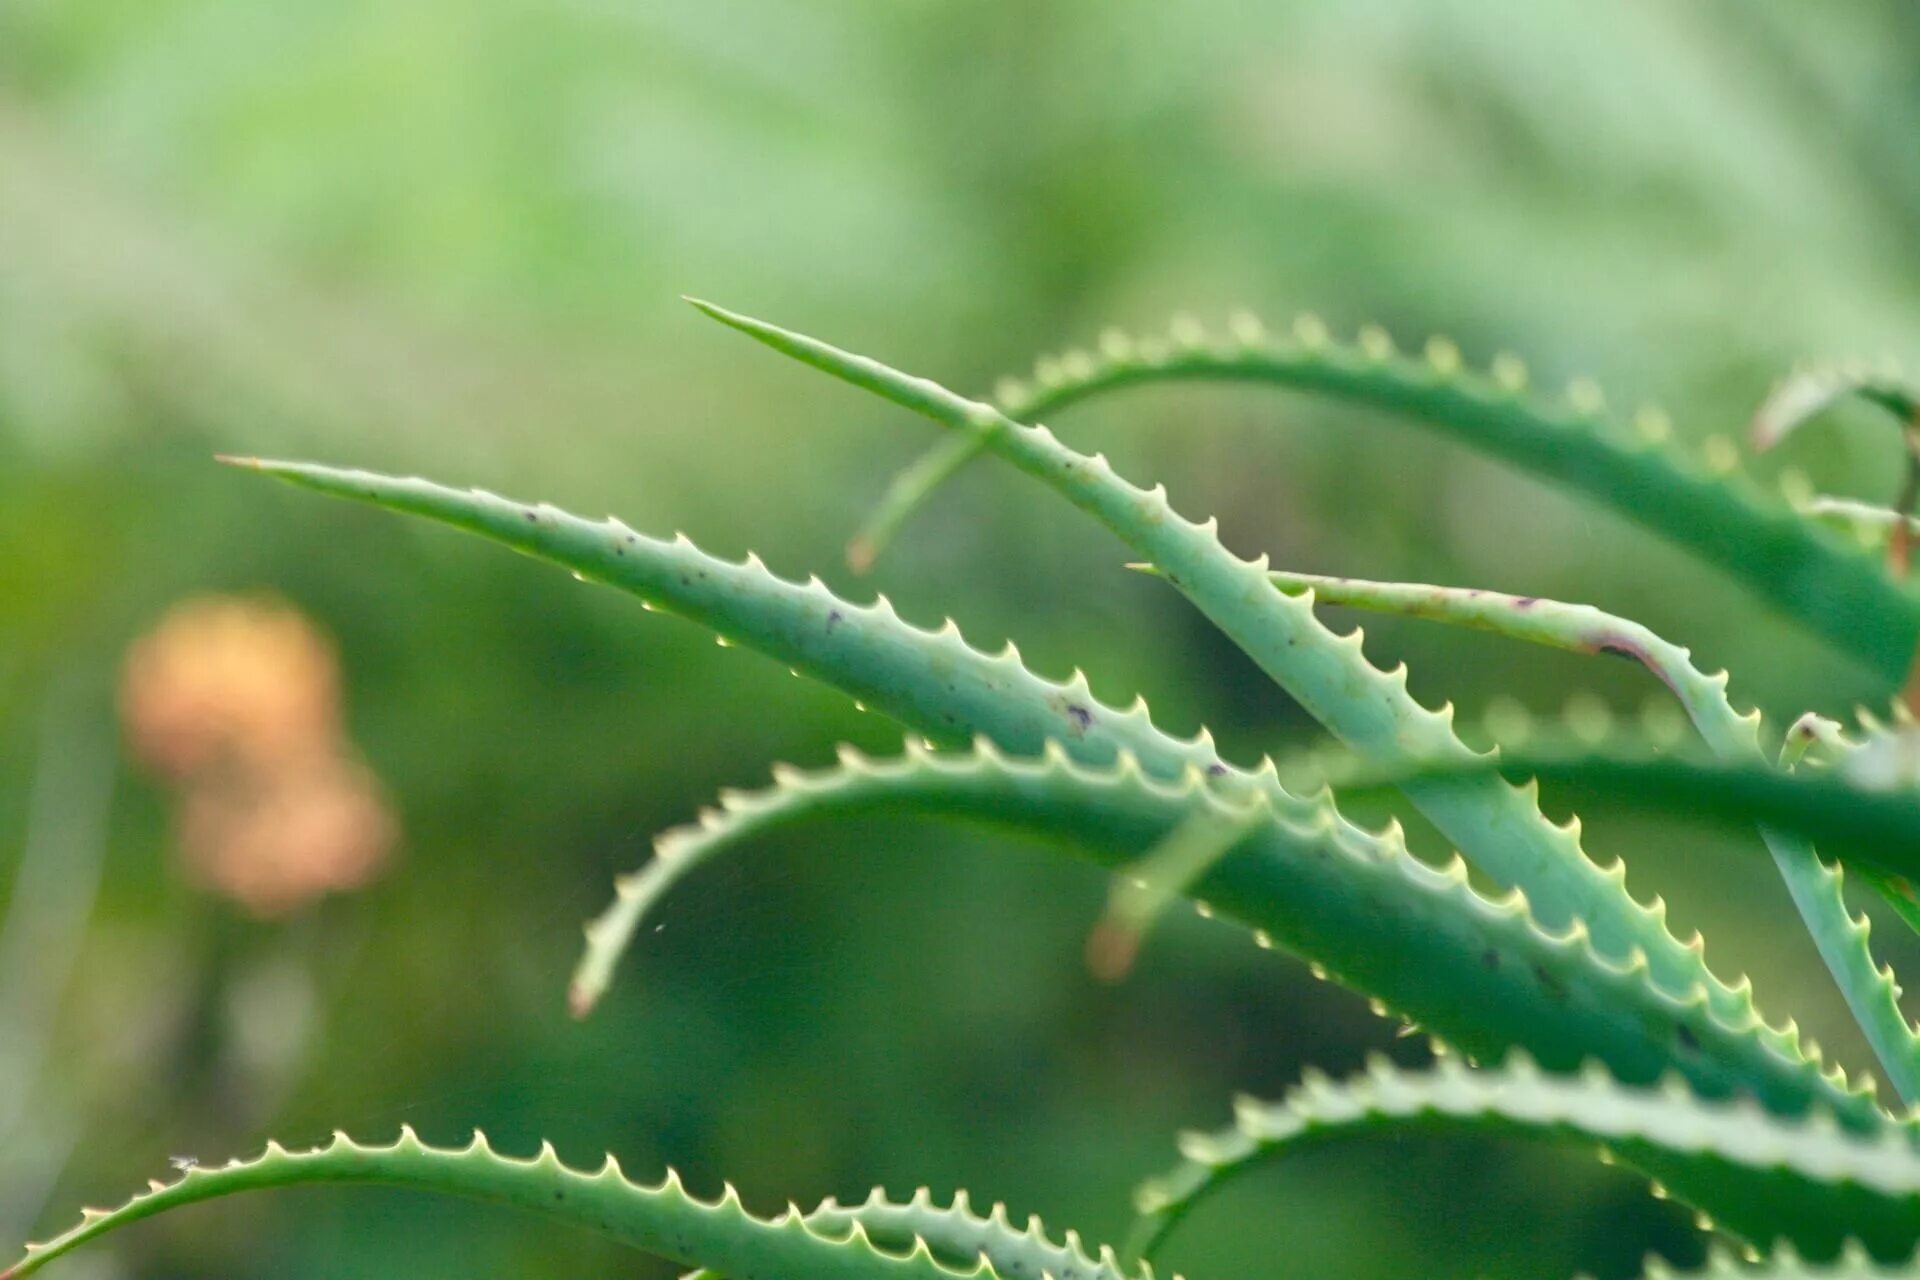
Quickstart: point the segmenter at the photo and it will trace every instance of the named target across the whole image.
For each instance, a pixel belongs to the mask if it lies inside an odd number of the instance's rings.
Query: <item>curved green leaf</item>
[[[1751,442],[1757,450],[1771,449],[1794,431],[1841,400],[1853,396],[1884,410],[1906,425],[1920,424],[1920,395],[1896,374],[1872,371],[1863,367],[1824,367],[1800,371],[1781,380],[1754,413],[1749,429]]]
[[[1267,560],[1243,561],[1218,542],[1216,521],[1195,525],[1170,508],[1164,489],[1139,490],[1118,476],[1103,457],[1077,455],[1043,427],[1028,427],[934,383],[801,335],[697,301],[700,310],[775,350],[984,442],[985,447],[1094,516],[1156,565],[1165,577],[1321,722],[1365,757],[1388,767],[1419,761],[1479,759],[1453,732],[1451,706],[1433,712],[1410,698],[1405,665],[1384,673],[1365,659],[1360,631],[1338,637],[1317,620],[1310,603],[1287,596],[1269,582]],[[1619,963],[1643,955],[1653,980],[1680,995],[1701,986],[1723,1017],[1733,1018],[1746,997],[1710,975],[1697,948],[1679,943],[1659,914],[1637,903],[1581,851],[1576,829],[1547,822],[1534,795],[1483,770],[1447,777],[1410,773],[1405,792],[1420,810],[1488,875],[1525,893],[1534,916],[1549,928],[1587,927],[1597,951]]]
[[[1465,771],[1498,771],[1511,779],[1551,784],[1627,806],[1738,825],[1763,824],[1814,837],[1849,864],[1920,881],[1920,794],[1906,788],[1881,790],[1837,770],[1787,773],[1765,766],[1650,753],[1628,742],[1568,752],[1541,749],[1468,764],[1449,762],[1416,767],[1412,776],[1450,774]],[[1411,775],[1380,771],[1369,764],[1358,763],[1322,771],[1343,794],[1361,795],[1398,789]]]
[[[1245,1172],[1293,1153],[1367,1133],[1468,1132],[1527,1138],[1615,1156],[1655,1178],[1662,1191],[1710,1216],[1713,1226],[1765,1248],[1781,1240],[1815,1257],[1833,1257],[1853,1237],[1882,1257],[1907,1257],[1920,1239],[1920,1130],[1890,1123],[1870,1135],[1844,1133],[1822,1114],[1787,1123],[1746,1101],[1706,1102],[1675,1077],[1656,1089],[1624,1087],[1596,1065],[1575,1075],[1548,1075],[1519,1056],[1498,1069],[1470,1069],[1451,1059],[1431,1069],[1407,1070],[1375,1057],[1364,1074],[1339,1083],[1313,1072],[1279,1104],[1241,1101],[1232,1127],[1218,1133],[1184,1135],[1182,1166],[1142,1187],[1135,1200],[1143,1216],[1134,1247],[1150,1254],[1200,1201]]]
[[[1670,430],[1659,415],[1642,415],[1631,429],[1608,424],[1590,387],[1554,402],[1526,395],[1524,368],[1509,356],[1496,361],[1491,376],[1463,369],[1451,344],[1433,343],[1425,360],[1402,359],[1382,332],[1371,330],[1353,347],[1330,341],[1322,325],[1302,324],[1293,341],[1275,341],[1248,323],[1218,344],[1195,331],[1170,342],[1135,342],[1114,334],[1096,354],[1078,353],[1042,363],[1035,386],[1009,385],[996,397],[1007,416],[1030,423],[1107,392],[1143,383],[1166,381],[1254,382],[1336,397],[1394,413],[1607,506],[1716,565],[1774,606],[1880,674],[1891,688],[1904,678],[1920,638],[1920,602],[1855,545],[1814,526],[1739,474],[1732,442],[1716,437],[1702,460],[1683,457],[1668,445]],[[870,562],[924,496],[986,447],[983,440],[947,439],[902,474],[856,542]]]
[[[1208,909],[1254,929],[1256,941],[1300,955],[1317,973],[1371,996],[1384,1008],[1470,1055],[1491,1060],[1520,1045],[1553,1070],[1572,1070],[1591,1058],[1603,1061],[1622,1079],[1645,1083],[1675,1068],[1706,1096],[1752,1093],[1772,1109],[1795,1114],[1818,1102],[1852,1124],[1873,1129],[1882,1118],[1867,1096],[1846,1091],[1843,1073],[1823,1074],[1799,1052],[1797,1030],[1762,1026],[1743,981],[1738,1013],[1722,1018],[1699,987],[1679,998],[1651,984],[1643,956],[1616,965],[1596,955],[1582,925],[1552,933],[1533,920],[1519,894],[1491,900],[1473,889],[1459,860],[1440,870],[1412,858],[1402,843],[1358,845],[1325,818],[1304,824],[1273,813],[1266,797],[1224,797],[1194,772],[1175,784],[1148,777],[1128,760],[1096,768],[1074,763],[1056,748],[1038,761],[1012,761],[984,744],[966,757],[911,748],[899,761],[875,762],[845,750],[840,767],[816,774],[782,767],[769,792],[730,792],[697,824],[661,836],[656,861],[621,882],[615,906],[589,929],[589,952],[615,947],[641,924],[680,878],[759,837],[809,820],[872,813],[915,813],[973,822],[1060,844],[1113,869],[1121,869],[1200,812],[1229,826],[1246,824],[1248,804],[1260,811],[1232,852],[1214,862],[1190,891]]]
[[[1911,556],[1911,528],[1901,515],[1911,515],[1920,494],[1920,396],[1897,375],[1870,372],[1863,367],[1831,368],[1801,372],[1782,381],[1755,414],[1749,431],[1755,448],[1765,450],[1840,399],[1853,395],[1886,411],[1900,424],[1905,448],[1904,480],[1892,508],[1890,563],[1895,574],[1905,577]]]
[[[1103,981],[1118,981],[1130,971],[1148,929],[1189,892],[1205,871],[1239,844],[1262,815],[1252,808],[1228,821],[1205,809],[1191,816],[1114,878],[1106,910],[1088,938],[1087,959],[1090,971]]]
[[[1815,495],[1804,502],[1800,508],[1804,515],[1860,530],[1882,538],[1904,524],[1910,533],[1920,532],[1920,517],[1902,514],[1890,507],[1835,496]]]
[[[303,487],[460,527],[635,595],[649,608],[678,614],[849,694],[862,705],[891,716],[939,744],[960,745],[982,734],[1010,751],[1036,754],[1047,741],[1058,741],[1078,760],[1110,763],[1124,751],[1151,773],[1170,778],[1197,767],[1223,789],[1263,791],[1279,812],[1318,820],[1327,808],[1284,791],[1270,764],[1253,773],[1222,762],[1206,730],[1187,741],[1155,728],[1143,698],[1123,710],[1097,700],[1080,672],[1061,683],[1036,676],[1023,665],[1013,644],[993,656],[970,647],[950,619],[935,632],[902,621],[884,596],[869,605],[854,605],[833,595],[816,577],[803,585],[774,577],[755,556],[737,564],[706,554],[681,535],[669,541],[640,534],[616,520],[592,523],[551,507],[527,505],[482,492],[453,490],[426,481],[296,463],[229,459]],[[578,975],[570,997],[576,1013],[587,1013],[611,980],[611,968],[590,962]],[[1363,844],[1375,838],[1334,815],[1349,838]],[[609,960],[617,949],[589,957]]]
[[[271,1142],[258,1158],[188,1169],[173,1183],[157,1182],[116,1210],[85,1210],[81,1224],[45,1244],[29,1245],[23,1259],[0,1275],[0,1280],[19,1280],[82,1245],[135,1222],[188,1205],[248,1191],[317,1183],[384,1184],[445,1193],[539,1212],[683,1264],[707,1267],[728,1276],[777,1275],[791,1280],[950,1280],[954,1277],[1014,1277],[1018,1272],[995,1272],[993,1257],[1020,1264],[1061,1254],[1084,1256],[1076,1241],[1064,1250],[1037,1228],[1025,1236],[1004,1227],[1004,1219],[963,1220],[920,1206],[887,1207],[880,1198],[858,1212],[803,1216],[795,1206],[768,1220],[748,1213],[730,1184],[717,1201],[705,1202],[689,1194],[671,1169],[657,1186],[631,1183],[610,1155],[597,1173],[563,1166],[550,1145],[529,1161],[497,1155],[478,1132],[466,1149],[430,1148],[405,1127],[390,1146],[366,1146],[337,1133],[328,1146],[293,1152]],[[928,1240],[912,1231],[919,1222],[960,1247],[939,1258]],[[1083,1280],[1118,1280],[1091,1263]],[[885,1233],[885,1243],[869,1235],[869,1218]]]
[[[1730,758],[1761,758],[1758,711],[1736,712],[1727,697],[1728,673],[1709,676],[1694,667],[1689,649],[1668,641],[1642,624],[1581,604],[1474,589],[1273,571],[1268,576],[1280,590],[1318,604],[1347,606],[1465,626],[1519,640],[1578,653],[1618,655],[1642,664],[1671,690],[1693,724],[1714,751]]]
[[[1274,572],[1270,577],[1282,590],[1320,602],[1361,607],[1474,627],[1514,638],[1581,653],[1616,653],[1642,663],[1671,689],[1713,754],[1724,760],[1764,764],[1757,710],[1738,714],[1727,697],[1728,673],[1707,676],[1693,665],[1690,652],[1637,623],[1585,605],[1478,590]],[[1867,929],[1846,906],[1839,869],[1822,864],[1806,835],[1761,826],[1761,834],[1826,965],[1901,1101],[1910,1105],[1920,1098],[1920,1043],[1899,1006],[1897,982],[1871,955]]]
[[[927,1188],[921,1188],[908,1202],[893,1202],[877,1187],[864,1203],[847,1207],[830,1198],[805,1216],[810,1227],[835,1237],[849,1236],[857,1225],[875,1245],[898,1252],[909,1252],[923,1242],[937,1258],[956,1266],[971,1264],[983,1257],[995,1275],[1006,1280],[1126,1280],[1132,1275],[1152,1280],[1152,1266],[1142,1263],[1128,1270],[1109,1245],[1091,1252],[1071,1228],[1056,1242],[1036,1215],[1021,1229],[1010,1223],[1005,1205],[996,1202],[985,1216],[975,1213],[965,1190],[958,1191],[948,1207],[935,1204]]]
[[[1783,1246],[1765,1259],[1740,1257],[1721,1247],[1712,1248],[1704,1266],[1696,1270],[1677,1269],[1663,1260],[1650,1258],[1642,1280],[1915,1280],[1920,1277],[1920,1259],[1908,1259],[1888,1265],[1877,1264],[1859,1244],[1850,1241],[1832,1262],[1806,1262],[1791,1249]]]

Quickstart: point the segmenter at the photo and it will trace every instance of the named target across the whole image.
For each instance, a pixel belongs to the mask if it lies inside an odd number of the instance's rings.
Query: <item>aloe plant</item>
[[[1802,718],[1770,752],[1759,714],[1735,710],[1726,673],[1702,674],[1686,650],[1632,621],[1575,604],[1440,587],[1313,577],[1242,558],[1100,457],[1074,452],[1032,417],[1103,390],[1160,377],[1238,377],[1333,393],[1394,409],[1582,490],[1694,547],[1890,679],[1911,665],[1920,609],[1871,552],[1828,535],[1813,516],[1754,494],[1656,448],[1657,419],[1637,439],[1599,428],[1589,391],[1560,408],[1523,400],[1517,362],[1471,379],[1445,344],[1408,363],[1375,331],[1349,350],[1311,324],[1283,347],[1243,324],[1227,351],[1191,334],[1159,350],[1110,339],[1103,354],[1043,365],[1043,388],[986,403],[765,323],[697,303],[732,329],[931,420],[949,434],[885,509],[882,534],[946,473],[976,453],[997,456],[1105,525],[1324,724],[1353,760],[1338,788],[1290,789],[1271,759],[1250,768],[1224,760],[1207,734],[1178,739],[1155,726],[1143,700],[1123,709],[1096,697],[1081,674],[1057,681],[1031,673],[1014,648],[983,654],[949,621],[932,630],[904,622],[883,597],[867,604],[672,540],[477,491],[311,464],[228,459],[296,485],[460,528],[618,589],[839,690],[909,731],[900,755],[877,760],[843,747],[834,767],[775,770],[771,787],[725,793],[692,824],[666,832],[588,931],[568,999],[583,1018],[605,996],[627,943],[687,872],[790,825],[876,811],[957,820],[1033,836],[1120,875],[1113,918],[1136,936],[1169,896],[1183,895],[1428,1036],[1438,1057],[1429,1070],[1377,1063],[1349,1082],[1314,1075],[1280,1104],[1240,1103],[1231,1129],[1182,1140],[1183,1164],[1139,1190],[1140,1228],[1124,1254],[928,1193],[754,1217],[730,1189],[711,1202],[690,1195],[671,1170],[649,1182],[564,1167],[549,1146],[526,1160],[496,1154],[481,1135],[463,1150],[351,1140],[186,1169],[28,1252],[1,1280],[15,1280],[132,1221],[241,1191],[315,1182],[395,1183],[531,1209],[719,1276],[1132,1280],[1196,1202],[1249,1167],[1370,1130],[1481,1131],[1548,1143],[1637,1169],[1740,1252],[1716,1252],[1704,1275],[1920,1275],[1909,1259],[1920,1240],[1920,1041],[1842,892],[1842,866],[1853,869],[1910,921],[1920,920],[1908,879],[1920,875],[1920,804],[1911,727]],[[1894,1096],[1824,1059],[1791,1023],[1766,1020],[1748,983],[1715,976],[1698,935],[1682,942],[1666,927],[1664,902],[1629,895],[1624,861],[1594,862],[1573,823],[1551,823],[1537,805],[1541,778],[1755,824]],[[1374,667],[1359,631],[1336,635],[1314,613],[1322,602],[1400,611],[1586,653],[1620,652],[1671,689],[1706,750],[1631,737],[1563,753],[1479,751],[1407,692],[1406,670]],[[1395,789],[1459,846],[1440,867],[1412,855],[1396,823],[1372,830],[1341,815],[1339,791]]]
[[[1384,329],[1369,325],[1351,344],[1336,341],[1318,317],[1302,315],[1284,336],[1271,335],[1257,319],[1242,314],[1217,336],[1187,317],[1175,321],[1167,335],[1139,338],[1110,329],[1092,351],[1076,350],[1040,359],[1030,379],[1005,379],[995,391],[994,404],[1010,416],[1030,423],[1132,386],[1161,381],[1234,381],[1320,394],[1390,412],[1614,510],[1716,565],[1776,608],[1893,682],[1905,676],[1920,629],[1920,600],[1815,524],[1798,518],[1793,503],[1742,473],[1738,449],[1727,435],[1711,435],[1696,454],[1683,450],[1665,413],[1649,406],[1622,422],[1609,417],[1600,388],[1580,379],[1555,396],[1533,393],[1524,361],[1504,353],[1483,373],[1465,368],[1458,346],[1444,338],[1431,339],[1417,357],[1402,356]],[[1851,394],[1911,421],[1916,396],[1892,376],[1842,368],[1785,379],[1754,419],[1755,444],[1767,448],[1808,417]],[[856,568],[870,565],[915,511],[943,482],[987,449],[984,438],[957,434],[944,439],[898,475],[848,550]]]

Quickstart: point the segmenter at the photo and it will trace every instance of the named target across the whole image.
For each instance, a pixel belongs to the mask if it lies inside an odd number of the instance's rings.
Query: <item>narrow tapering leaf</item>
[[[850,1233],[856,1224],[872,1243],[889,1251],[908,1252],[924,1244],[937,1258],[953,1266],[972,1265],[984,1258],[996,1276],[1008,1280],[1130,1280],[1153,1280],[1150,1268],[1125,1268],[1111,1247],[1089,1248],[1072,1229],[1056,1241],[1037,1216],[1016,1227],[1003,1204],[995,1203],[983,1214],[975,1211],[964,1189],[943,1207],[924,1187],[907,1201],[889,1200],[878,1188],[862,1203],[844,1205],[830,1198],[805,1216],[809,1227],[836,1238]]]
[[[1309,600],[1282,594],[1267,580],[1268,564],[1243,560],[1222,547],[1214,523],[1193,524],[1171,508],[1163,488],[1140,490],[1119,477],[1103,457],[1079,455],[1045,429],[1016,422],[987,404],[966,400],[929,380],[707,303],[695,302],[705,313],[776,350],[984,442],[988,449],[1100,520],[1141,554],[1320,721],[1364,757],[1384,765],[1478,758],[1453,732],[1451,707],[1430,711],[1409,696],[1405,667],[1384,673],[1365,659],[1359,632],[1337,637],[1317,620]],[[1524,891],[1537,918],[1551,928],[1587,927],[1599,952],[1623,964],[1643,955],[1654,980],[1679,995],[1702,985],[1714,1006],[1728,1015],[1744,998],[1706,971],[1698,951],[1673,937],[1660,914],[1635,902],[1580,849],[1576,830],[1547,822],[1532,792],[1479,772],[1482,780],[1456,785],[1434,774],[1412,775],[1406,793],[1428,818],[1492,878]]]
[[[363,1145],[339,1134],[323,1148],[291,1151],[272,1143],[256,1158],[188,1169],[171,1182],[157,1182],[116,1210],[87,1210],[80,1225],[44,1244],[29,1245],[24,1259],[0,1275],[0,1280],[19,1280],[81,1245],[134,1223],[184,1206],[249,1191],[319,1183],[382,1184],[443,1193],[536,1211],[686,1265],[704,1266],[728,1276],[776,1275],[797,1280],[952,1280],[955,1276],[997,1280],[987,1257],[996,1250],[1008,1257],[1021,1257],[1024,1249],[991,1222],[974,1229],[986,1243],[963,1259],[937,1259],[925,1245],[908,1242],[896,1252],[880,1247],[858,1223],[831,1217],[815,1225],[791,1210],[769,1219],[750,1214],[730,1186],[713,1202],[692,1196],[672,1170],[655,1186],[630,1182],[610,1157],[596,1173],[574,1170],[561,1163],[550,1145],[528,1160],[499,1156],[479,1133],[461,1149],[430,1148],[405,1128],[392,1145]]]
[[[1850,864],[1920,880],[1920,794],[1905,788],[1886,790],[1833,769],[1790,773],[1767,767],[1650,750],[1641,742],[1619,740],[1571,751],[1542,748],[1468,764],[1450,762],[1415,768],[1430,773],[1489,770],[1563,787],[1577,797],[1604,797],[1610,804],[1739,826],[1762,824],[1820,839],[1826,851]],[[1319,760],[1322,773],[1344,796],[1365,797],[1399,788],[1408,775],[1380,771],[1364,762],[1332,766]]]
[[[1846,367],[1834,366],[1804,370],[1790,375],[1778,383],[1756,411],[1750,424],[1750,438],[1757,450],[1772,448],[1813,418],[1845,398],[1854,397],[1879,408],[1906,425],[1920,424],[1920,394],[1898,375],[1861,366]]]
[[[1739,475],[1732,441],[1716,437],[1702,460],[1683,455],[1670,441],[1671,430],[1657,413],[1644,413],[1630,426],[1608,422],[1590,388],[1580,387],[1561,399],[1533,396],[1517,361],[1502,357],[1488,376],[1459,367],[1457,352],[1443,343],[1422,359],[1401,358],[1376,330],[1354,347],[1332,341],[1317,322],[1302,325],[1293,338],[1271,338],[1253,324],[1215,342],[1189,333],[1175,341],[1110,339],[1095,353],[1043,362],[1033,382],[1011,384],[997,398],[1006,415],[1030,423],[1111,391],[1160,380],[1253,382],[1330,396],[1393,413],[1610,508],[1709,561],[1837,648],[1877,671],[1891,689],[1905,675],[1920,635],[1920,601],[1891,580],[1873,557],[1800,518],[1788,504]],[[870,561],[926,495],[986,447],[979,441],[943,440],[902,474],[856,542]]]
[[[1076,759],[1110,763],[1124,751],[1149,772],[1171,779],[1194,767],[1228,791],[1262,791],[1278,811],[1303,820],[1321,817],[1326,807],[1286,793],[1270,767],[1250,773],[1223,762],[1206,732],[1181,740],[1156,728],[1143,700],[1124,710],[1098,700],[1078,671],[1066,681],[1046,680],[1026,669],[1013,646],[988,656],[968,644],[951,621],[931,632],[902,621],[884,596],[869,605],[855,605],[833,595],[817,578],[801,584],[777,578],[755,556],[737,564],[706,554],[681,535],[669,541],[639,533],[616,520],[592,522],[545,505],[528,505],[481,492],[456,490],[419,480],[298,463],[233,460],[300,486],[460,527],[635,595],[651,608],[678,614],[849,694],[862,705],[899,720],[937,743],[960,744],[982,734],[1009,751],[1035,753],[1054,740]],[[570,994],[576,1012],[588,1011],[609,983],[616,946],[591,949]],[[1334,817],[1349,837],[1364,844],[1374,837]]]
[[[1782,1246],[1764,1257],[1749,1251],[1737,1253],[1717,1244],[1710,1249],[1705,1264],[1697,1269],[1675,1267],[1658,1258],[1649,1260],[1640,1280],[1920,1280],[1920,1258],[1909,1258],[1885,1264],[1876,1261],[1856,1242],[1847,1242],[1836,1259],[1826,1262],[1804,1260],[1791,1248]]]
[[[1274,583],[1292,594],[1311,593],[1318,602],[1367,608],[1474,627],[1519,639],[1581,653],[1616,653],[1642,663],[1673,691],[1713,755],[1740,764],[1764,764],[1758,711],[1737,712],[1727,696],[1728,673],[1709,676],[1694,666],[1690,652],[1642,625],[1586,605],[1479,590],[1275,572]],[[1806,834],[1762,826],[1761,834],[1822,957],[1899,1098],[1909,1105],[1920,1099],[1920,1045],[1898,1003],[1898,987],[1890,972],[1873,960],[1864,921],[1856,919],[1844,900],[1840,870],[1822,864]]]
[[[1906,1258],[1920,1239],[1920,1130],[1890,1121],[1873,1134],[1846,1133],[1821,1114],[1786,1122],[1745,1101],[1709,1103],[1673,1077],[1657,1088],[1624,1087],[1597,1065],[1576,1075],[1548,1075],[1522,1057],[1495,1069],[1470,1069],[1451,1058],[1431,1069],[1407,1070],[1376,1057],[1364,1074],[1337,1083],[1315,1073],[1279,1103],[1241,1102],[1232,1128],[1182,1138],[1183,1165],[1142,1187],[1135,1200],[1143,1216],[1134,1247],[1152,1253],[1174,1226],[1205,1198],[1249,1170],[1294,1153],[1366,1134],[1401,1135],[1416,1132],[1466,1132],[1527,1138],[1618,1159],[1655,1178],[1664,1193],[1706,1215],[1714,1227],[1765,1249],[1782,1243],[1815,1258],[1834,1258],[1849,1239],[1858,1239],[1883,1258]]]
[[[1800,509],[1807,516],[1855,529],[1876,539],[1883,539],[1904,524],[1910,534],[1920,533],[1920,518],[1910,514],[1904,515],[1890,507],[1847,498],[1825,495],[1815,495],[1804,502]]]
[[[1470,886],[1461,862],[1437,870],[1409,855],[1400,841],[1357,844],[1327,818],[1304,824],[1273,813],[1267,799],[1224,797],[1195,772],[1174,784],[1146,776],[1128,760],[1100,768],[1077,764],[1056,750],[1040,760],[1012,760],[984,746],[964,756],[913,749],[896,762],[873,761],[847,751],[839,768],[822,772],[781,769],[769,792],[729,792],[701,823],[663,835],[655,863],[622,883],[620,901],[590,935],[595,949],[637,928],[678,878],[767,834],[807,821],[868,813],[912,813],[975,822],[1060,844],[1117,871],[1202,812],[1229,828],[1256,818],[1230,853],[1216,861],[1190,890],[1199,903],[1253,930],[1256,941],[1292,952],[1323,975],[1376,999],[1383,1010],[1472,1055],[1492,1061],[1518,1045],[1556,1071],[1598,1058],[1623,1079],[1646,1083],[1675,1068],[1706,1096],[1752,1095],[1787,1114],[1826,1105],[1850,1124],[1877,1126],[1878,1109],[1800,1052],[1793,1029],[1771,1030],[1760,1023],[1744,981],[1730,1013],[1709,1006],[1703,987],[1677,997],[1649,982],[1644,958],[1617,965],[1596,954],[1583,927],[1551,932],[1530,916],[1519,894],[1490,900]]]

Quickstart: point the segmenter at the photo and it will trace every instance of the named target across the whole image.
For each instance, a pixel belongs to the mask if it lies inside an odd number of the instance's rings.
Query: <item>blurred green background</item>
[[[1013,636],[1042,673],[1083,666],[1110,702],[1144,691],[1170,729],[1210,724],[1237,759],[1316,741],[1302,714],[1109,538],[1017,477],[979,466],[938,498],[866,584],[842,568],[841,543],[927,427],[701,322],[676,296],[696,292],[976,391],[1108,326],[1314,310],[1340,334],[1379,321],[1409,346],[1444,331],[1477,363],[1512,348],[1546,387],[1592,375],[1620,410],[1658,400],[1690,439],[1737,432],[1774,377],[1798,359],[1920,350],[1920,14],[1911,5],[1539,0],[1138,3],[1134,0],[423,0],[263,5],[242,0],[0,0],[0,903],[0,1236],[10,1243],[126,1194],[169,1160],[411,1124],[441,1142],[483,1125],[505,1149],[680,1168],[705,1192],[732,1177],[755,1208],[925,1182],[1118,1241],[1134,1182],[1172,1160],[1175,1130],[1224,1121],[1230,1095],[1423,1048],[1227,925],[1170,920],[1123,985],[1092,982],[1081,949],[1106,887],[1089,868],[971,833],[869,821],[772,842],[679,893],[594,1020],[572,1023],[562,1002],[579,926],[660,829],[779,759],[819,765],[843,739],[884,751],[898,734],[771,664],[493,548],[211,466],[216,449],[369,465],[620,516],[864,596],[879,587],[917,622],[953,614],[982,648]],[[1629,612],[1686,643],[1772,714],[1847,710],[1875,687],[1716,575],[1615,520],[1391,420],[1268,392],[1167,387],[1074,412],[1054,425],[1284,566],[1555,594]],[[371,886],[268,921],[182,879],[176,791],[128,756],[114,705],[125,650],[174,603],[208,593],[265,594],[299,607],[337,646],[348,731],[400,824],[399,857]],[[1627,1275],[1648,1249],[1696,1260],[1705,1240],[1625,1174],[1526,1149],[1450,1141],[1356,1144],[1251,1180],[1183,1227],[1167,1258],[1194,1276]],[[540,1220],[360,1189],[243,1198],[154,1223],[66,1265],[72,1277],[667,1276],[664,1266]],[[1592,810],[1588,848],[1632,859],[1637,893],[1667,892],[1678,924],[1851,1063],[1865,1059],[1754,840]],[[1544,714],[1583,689],[1630,713],[1654,691],[1641,672],[1412,624],[1374,621],[1368,651],[1473,718],[1503,693]],[[1897,443],[1876,421],[1840,412],[1784,451],[1824,491],[1890,498]]]

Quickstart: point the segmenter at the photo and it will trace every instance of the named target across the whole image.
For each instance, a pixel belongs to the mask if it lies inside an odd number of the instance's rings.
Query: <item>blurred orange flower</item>
[[[232,899],[262,918],[287,915],[327,892],[351,890],[371,880],[390,858],[398,833],[374,775],[355,758],[341,719],[339,668],[331,645],[297,610],[283,604],[234,597],[208,597],[182,602],[127,650],[119,703],[130,746],[138,757],[179,792],[178,833],[183,873],[194,883]]]
[[[208,597],[176,605],[153,630],[130,646],[124,666],[121,706],[133,748],[157,773],[177,781],[225,764],[268,769],[293,756],[336,750],[340,736],[337,664],[331,647],[303,617],[290,607],[231,597]]]

